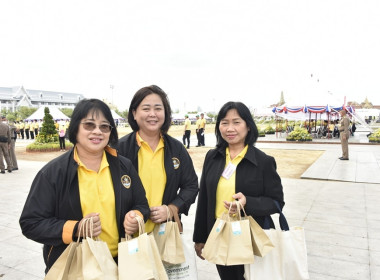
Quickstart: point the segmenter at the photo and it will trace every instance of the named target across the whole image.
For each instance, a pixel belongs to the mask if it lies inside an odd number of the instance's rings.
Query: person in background
[[[34,121],[34,133],[37,138],[39,131],[39,123],[36,118]]]
[[[196,147],[200,147],[201,145],[200,130],[200,125],[201,119],[200,121],[199,115],[196,115],[196,124],[195,122],[196,127],[197,143]]]
[[[342,149],[342,156],[338,158],[341,160],[349,160],[348,143],[349,136],[350,134],[349,129],[350,121],[347,115],[346,116],[346,111],[347,110],[343,109],[339,112],[341,117],[339,128],[340,137]]]
[[[24,139],[24,135],[25,123],[22,119],[20,122],[20,129],[21,139]]]
[[[10,129],[7,123],[6,118],[5,116],[2,116],[0,122],[0,173],[4,174],[5,173],[5,169],[4,160],[5,159],[7,166],[7,170],[10,174],[11,173],[13,169],[12,162],[10,158],[9,152],[11,145],[11,140]]]
[[[9,151],[10,158],[12,163],[12,171],[18,170],[18,165],[15,150],[15,145],[17,138],[17,126],[16,126],[14,121],[12,119],[9,123],[10,132],[11,140],[11,145]]]
[[[187,140],[187,149],[191,148],[190,147],[190,141],[191,127],[191,123],[189,119],[188,115],[185,115],[184,131],[183,136],[183,145],[186,146],[186,141],[184,140]]]
[[[25,135],[27,140],[29,140],[30,136],[30,122],[26,120],[25,121]]]
[[[201,146],[205,146],[205,131],[206,121],[204,117],[204,113],[201,113],[201,116],[199,128],[200,140],[200,144]]]
[[[84,219],[92,217],[94,222],[93,235],[106,242],[113,257],[117,260],[118,252],[118,244],[125,235],[131,235],[138,231],[136,216],[147,219],[149,215],[149,209],[141,181],[130,160],[119,155],[112,147],[117,144],[118,136],[110,109],[103,101],[96,99],[83,99],[76,106],[73,112],[69,135],[70,142],[74,143],[74,148],[68,152],[51,161],[40,170],[34,179],[19,221],[23,234],[28,238],[43,244],[43,255],[47,272],[66,248],[79,235],[78,231]]]
[[[218,114],[215,129],[217,144],[216,148],[208,151],[204,162],[200,184],[200,190],[196,212],[193,238],[196,254],[202,259],[202,251],[211,230],[217,218],[231,207],[231,212],[235,215],[237,207],[234,201],[238,200],[244,208],[247,214],[252,216],[263,227],[265,217],[269,217],[278,211],[274,201],[278,201],[282,208],[285,204],[281,180],[276,170],[276,162],[274,158],[257,149],[254,145],[258,137],[257,127],[247,106],[240,102],[228,102],[223,105]],[[216,265],[221,280],[244,280],[244,265],[238,265],[228,266]],[[275,226],[270,218],[271,227]]]
[[[29,132],[31,140],[34,140],[34,135],[35,137],[34,132],[34,125],[35,125],[33,121],[31,121],[33,120],[29,121]]]
[[[59,137],[60,151],[63,152],[66,150],[65,143],[66,127],[66,123],[62,118],[60,122],[59,121],[58,135]]]
[[[151,85],[138,90],[133,97],[130,104],[128,116],[128,122],[132,128],[133,132],[123,137],[119,140],[118,149],[120,154],[130,159],[137,170],[145,189],[150,209],[150,215],[145,227],[146,232],[152,232],[156,224],[164,222],[173,217],[173,213],[167,210],[167,205],[173,205],[179,215],[183,214],[187,215],[190,207],[194,202],[198,193],[198,179],[194,169],[193,162],[187,151],[181,142],[170,136],[167,133],[171,124],[171,108],[167,95],[162,89],[155,85]]]

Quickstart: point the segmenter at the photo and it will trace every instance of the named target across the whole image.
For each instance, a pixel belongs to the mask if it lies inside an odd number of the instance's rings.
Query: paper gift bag
[[[79,243],[79,236],[77,243],[78,243],[69,271],[69,280],[79,279],[88,280],[102,280],[100,279],[114,280],[118,280],[118,273],[117,266],[112,256],[106,243],[98,238],[94,239],[92,235],[93,233],[93,219],[89,218],[82,223],[83,227],[80,231],[83,230],[85,233],[81,243]]]
[[[262,257],[264,256],[272,250],[274,246],[263,229],[261,227],[253,218],[252,216],[248,216],[239,201],[236,201],[238,212],[241,209],[244,214],[244,215],[243,219],[248,219],[250,227],[250,230],[252,243],[254,255],[256,255]]]
[[[209,235],[202,252],[203,257],[210,262],[221,265],[230,265],[249,264],[254,262],[254,258],[249,221],[248,219],[244,219],[240,216],[240,211],[238,211],[239,215],[235,217],[230,217],[229,213],[225,213],[217,219]]]
[[[167,222],[162,224],[156,225],[153,231],[153,235],[158,247],[162,261],[171,264],[179,264],[185,262],[185,258],[180,233],[180,228],[182,228],[178,215],[177,211],[172,211],[175,221],[171,221],[167,220]],[[166,206],[168,213],[168,218],[170,214],[169,211],[170,211],[168,206]]]
[[[160,255],[155,241],[153,235],[149,235],[144,232],[144,223],[140,217],[136,217],[139,223],[139,236],[135,238],[131,239],[127,236],[127,241],[123,241],[118,244],[118,262],[119,280],[145,280],[150,279],[161,280],[168,279],[160,257]]]
[[[289,280],[300,280],[309,279],[307,259],[307,254],[304,230],[302,227],[295,227],[289,228],[288,224],[277,201],[275,202],[280,214],[280,224],[281,230],[271,229],[266,229],[265,232],[271,240],[275,247],[272,251],[262,258],[257,257],[254,264],[248,265],[245,266],[246,280],[268,279]]]
[[[176,210],[172,209],[172,205],[168,206],[174,215],[174,219],[178,225],[182,245],[184,254],[185,262],[178,264],[172,264],[164,263],[164,266],[169,279],[172,280],[197,280],[197,272],[195,254],[193,244],[188,242],[184,242],[182,225],[180,221]]]
[[[61,280],[68,279],[68,276],[71,263],[78,244],[77,242],[71,242],[49,270],[44,279],[47,280]]]
[[[77,274],[78,266],[81,273],[81,266],[82,268],[81,259],[78,263],[77,256],[77,251],[80,244],[80,238],[81,234],[85,231],[86,221],[85,219],[84,221],[79,229],[78,237],[76,242],[71,242],[57,260],[51,268],[46,275],[44,279],[47,280],[58,280],[63,279],[61,280],[72,279],[79,279]],[[75,269],[75,273],[73,273],[73,268]]]

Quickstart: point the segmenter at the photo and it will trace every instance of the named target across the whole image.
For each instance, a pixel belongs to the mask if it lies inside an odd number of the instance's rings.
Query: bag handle
[[[136,215],[135,218],[137,221],[138,222],[139,236],[145,233],[145,226],[144,221],[140,216]],[[133,236],[131,235],[126,235],[126,241],[130,241],[129,240],[133,239]]]
[[[181,233],[183,232],[183,228],[180,220],[179,217],[177,210],[173,207],[176,207],[173,205],[169,205],[167,206],[170,211],[173,215],[175,223],[176,222],[177,222],[180,234]]]
[[[279,215],[279,222],[281,230],[285,231],[289,231],[289,226],[287,221],[281,209],[279,202],[275,200],[273,200],[274,203],[278,211]],[[270,220],[269,216],[265,216],[263,229],[270,229]]]

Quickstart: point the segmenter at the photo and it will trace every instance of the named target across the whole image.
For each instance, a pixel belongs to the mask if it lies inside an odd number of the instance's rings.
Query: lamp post
[[[113,93],[114,85],[111,84],[110,86],[111,92],[111,96],[112,100],[111,98],[112,106],[114,101],[113,98]]]

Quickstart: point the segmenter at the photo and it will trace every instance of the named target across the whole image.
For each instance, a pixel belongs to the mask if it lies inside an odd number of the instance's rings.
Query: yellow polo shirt
[[[190,130],[191,125],[191,121],[187,118],[186,120],[185,118],[185,130]]]
[[[200,128],[204,128],[203,129],[205,128],[206,121],[203,117],[203,119],[200,119]]]
[[[136,135],[136,139],[138,144],[140,148],[138,152],[138,172],[144,187],[146,193],[146,197],[148,201],[149,207],[161,206],[166,183],[166,173],[164,163],[164,142],[162,136],[155,151],[152,151],[148,143],[143,140],[137,132]],[[149,218],[145,225],[145,231],[148,233],[153,231],[155,225]]]
[[[233,201],[232,194],[233,196],[236,192],[235,186],[236,182],[236,169],[227,180],[224,176],[221,176],[217,186],[216,199],[215,217],[217,218],[221,216],[226,210],[223,201]],[[229,149],[230,148],[226,147],[226,160],[225,169],[231,162],[236,168],[244,157],[248,149],[248,145],[246,145],[244,149],[233,159],[231,161]]]
[[[200,125],[201,119],[197,119],[196,124],[196,129],[199,129],[200,127]]]
[[[115,198],[113,184],[108,162],[106,156],[105,152],[103,152],[103,158],[98,172],[88,169],[81,161],[77,153],[76,147],[74,150],[74,159],[79,164],[78,171],[78,176],[80,199],[83,217],[90,213],[100,213],[99,218],[100,216],[102,230],[100,236],[99,234],[100,239],[106,242],[110,250],[113,257],[117,256],[118,252],[118,243],[119,237],[116,218]]]

